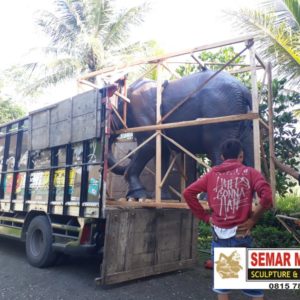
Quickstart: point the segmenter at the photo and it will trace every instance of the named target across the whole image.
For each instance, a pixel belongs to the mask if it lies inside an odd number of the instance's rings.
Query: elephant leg
[[[155,151],[153,147],[151,145],[147,145],[143,147],[133,156],[133,157],[126,171],[125,178],[128,184],[128,191],[126,197],[129,198],[141,199],[142,198],[147,198],[147,194],[145,188],[142,184],[139,178],[140,175],[142,171],[150,159],[155,155]]]

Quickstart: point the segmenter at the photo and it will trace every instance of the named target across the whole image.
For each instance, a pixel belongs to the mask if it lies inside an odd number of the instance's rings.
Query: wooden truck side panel
[[[111,284],[131,280],[137,278],[158,274],[191,267],[195,265],[197,260],[197,222],[193,217],[189,210],[183,209],[144,209],[113,209],[107,210],[106,231],[103,262],[100,282],[103,284]]]

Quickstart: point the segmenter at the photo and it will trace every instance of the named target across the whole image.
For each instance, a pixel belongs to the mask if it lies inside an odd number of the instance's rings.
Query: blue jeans
[[[249,236],[245,236],[247,237],[241,238],[234,237],[227,239],[221,239],[213,240],[212,243],[212,259],[213,261],[214,252],[214,248],[219,247],[240,247],[251,248],[252,246],[252,238]],[[241,291],[248,296],[253,297],[263,297],[263,293],[262,290],[244,289]],[[213,287],[213,291],[219,294],[226,294],[230,293],[230,290],[224,289],[214,289]]]

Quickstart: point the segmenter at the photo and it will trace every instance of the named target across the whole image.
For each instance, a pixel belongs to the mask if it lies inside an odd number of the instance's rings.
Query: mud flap
[[[193,267],[197,261],[197,222],[193,217],[189,210],[183,209],[142,209],[111,209],[107,211],[106,230],[103,261],[101,268],[101,277],[97,279],[98,283],[106,285],[122,282],[157,274]]]

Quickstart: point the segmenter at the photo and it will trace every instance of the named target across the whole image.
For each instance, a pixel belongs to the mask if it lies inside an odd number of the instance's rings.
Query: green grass
[[[280,196],[276,198],[276,210],[281,213],[288,214],[300,212],[300,196],[296,194],[289,194],[281,198]]]

